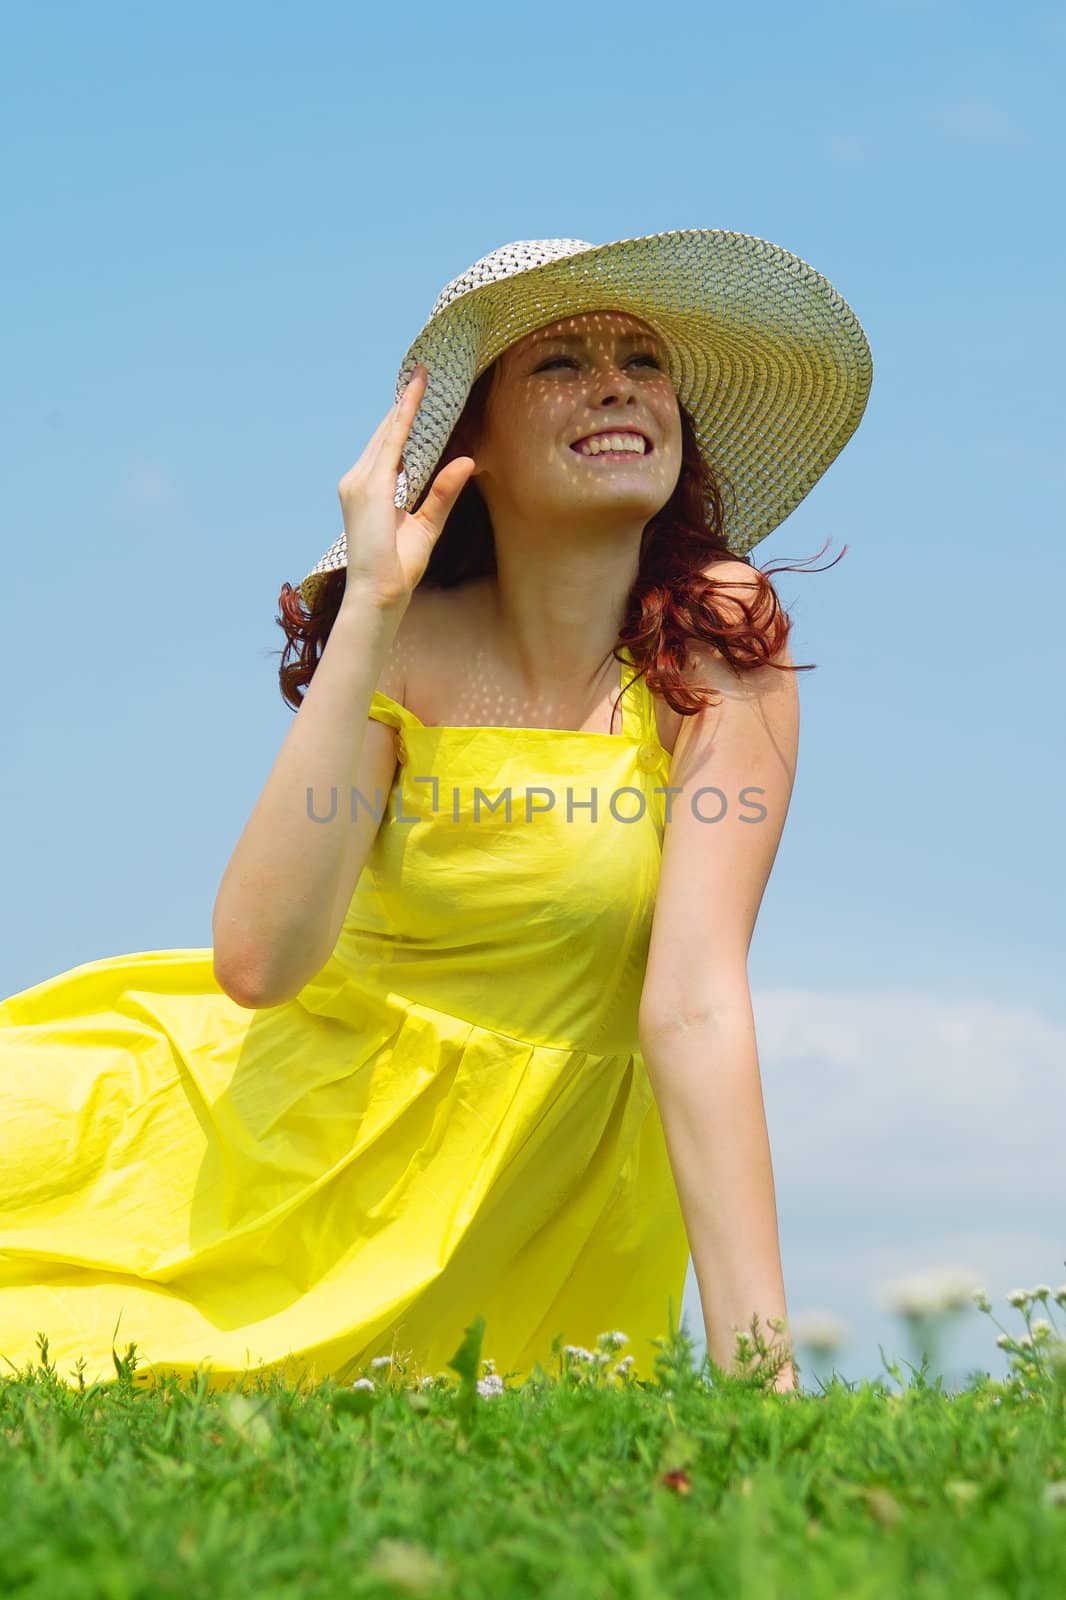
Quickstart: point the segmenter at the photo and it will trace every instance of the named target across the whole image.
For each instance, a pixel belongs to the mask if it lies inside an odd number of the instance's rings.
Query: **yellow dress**
[[[653,1376],[654,1339],[679,1320],[689,1247],[656,1104],[637,1043],[637,1017],[659,874],[670,758],[658,740],[652,697],[642,678],[622,696],[622,733],[425,725],[399,702],[376,692],[369,715],[398,729],[399,762],[378,832],[330,960],[292,1001],[256,1011],[234,1003],[214,981],[211,948],[155,951],[94,960],[32,986],[0,1004],[0,1374],[38,1359],[37,1331],[45,1332],[61,1378],[69,1383],[82,1356],[85,1382],[114,1379],[113,1353],[136,1341],[141,1377],[204,1370],[212,1388],[251,1370],[350,1381],[377,1355],[408,1355],[410,1372],[440,1372],[479,1312],[486,1322],[482,1353],[521,1382],[536,1361],[555,1372],[552,1338],[592,1349],[600,1332],[625,1332],[634,1376]]]

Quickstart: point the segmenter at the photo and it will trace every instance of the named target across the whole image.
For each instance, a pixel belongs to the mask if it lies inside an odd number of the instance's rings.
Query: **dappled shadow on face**
[[[535,331],[504,352],[498,360],[475,453],[475,479],[490,511],[497,547],[509,547],[512,527],[523,540],[523,556],[533,556],[531,529],[542,539],[600,537],[614,525],[621,534],[643,525],[665,505],[677,484],[681,463],[681,436],[677,397],[667,371],[664,345],[652,326],[627,313],[610,310],[563,317]],[[598,435],[596,444],[580,444]]]
[[[545,664],[543,687],[533,692],[524,679],[502,617],[499,597],[517,582],[536,584],[538,566],[549,584],[546,601],[559,625],[604,636],[616,623],[618,583],[610,577],[631,567],[647,522],[667,504],[679,481],[682,449],[680,413],[661,338],[649,324],[625,312],[607,310],[562,317],[518,341],[493,362],[477,426],[463,432],[462,447],[477,463],[473,479],[491,525],[494,571],[436,591],[420,613],[416,659],[407,662],[408,705],[428,726],[537,728],[620,734],[622,721],[615,707],[624,666],[608,653],[553,685],[550,662]],[[557,574],[582,573],[582,585],[559,595]],[[590,596],[587,576],[590,561],[605,580]],[[589,614],[600,603],[604,617]]]

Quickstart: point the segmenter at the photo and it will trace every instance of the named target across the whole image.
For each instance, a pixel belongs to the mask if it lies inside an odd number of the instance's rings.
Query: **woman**
[[[0,1355],[21,1366],[43,1330],[59,1368],[84,1358],[89,1382],[111,1370],[113,1337],[135,1341],[144,1373],[207,1371],[218,1384],[251,1367],[343,1380],[383,1354],[405,1352],[422,1373],[443,1367],[475,1315],[485,1315],[485,1354],[517,1377],[610,1329],[626,1330],[636,1373],[650,1375],[657,1339],[677,1316],[691,1248],[713,1359],[729,1366],[738,1331],[784,1332],[785,1296],[745,958],[791,796],[799,722],[786,616],[746,553],[800,501],[859,425],[872,375],[865,335],[832,286],[787,251],[741,234],[699,229],[598,247],[576,240],[522,241],[491,253],[446,287],[403,363],[397,401],[339,487],[345,531],[299,587],[282,589],[283,693],[298,713],[227,867],[214,908],[212,950],[155,952],[94,962],[24,991],[0,1007],[3,1150],[0,1183]],[[783,1337],[778,1388],[796,1382]]]

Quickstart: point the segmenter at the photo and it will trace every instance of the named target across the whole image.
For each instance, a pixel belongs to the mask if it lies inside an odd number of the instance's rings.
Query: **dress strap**
[[[647,741],[649,705],[649,691],[644,678],[640,677],[630,687],[626,688],[638,670],[628,647],[623,645],[621,649],[623,664],[620,674],[620,690],[624,690],[620,699],[623,735],[642,743]]]
[[[401,703],[380,691],[374,691],[368,713],[371,718],[388,724],[402,732],[411,728],[421,728],[425,726],[416,715]]]

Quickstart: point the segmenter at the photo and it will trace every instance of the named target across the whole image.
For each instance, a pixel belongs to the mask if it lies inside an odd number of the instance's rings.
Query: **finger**
[[[435,478],[421,506],[413,516],[426,527],[434,541],[438,538],[459,496],[475,470],[476,462],[470,456],[460,456],[448,463]]]
[[[372,471],[378,460],[384,442],[395,425],[400,414],[404,403],[408,398],[408,390],[404,395],[389,408],[368,440],[361,456],[349,471],[354,474],[361,467],[368,473]]]
[[[403,393],[393,409],[371,466],[371,472],[376,476],[384,476],[395,473],[402,464],[402,453],[428,381],[428,375],[424,367],[417,365]]]

